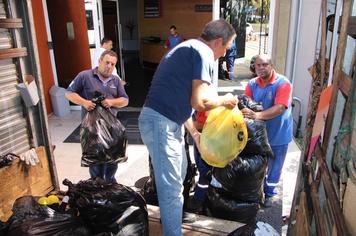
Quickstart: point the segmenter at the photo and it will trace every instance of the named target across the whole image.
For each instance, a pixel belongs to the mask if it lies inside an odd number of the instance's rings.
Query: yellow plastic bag
[[[224,107],[219,107],[210,111],[202,132],[200,143],[200,148],[202,159],[206,161],[211,166],[223,168],[239,154],[243,150],[246,145],[248,136],[246,124],[245,123],[241,111],[236,107],[231,110]]]

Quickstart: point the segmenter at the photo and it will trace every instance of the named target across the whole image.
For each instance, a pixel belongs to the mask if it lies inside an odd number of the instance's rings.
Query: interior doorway
[[[119,12],[119,5],[118,0],[101,0],[102,10],[102,14],[103,22],[104,36],[113,39],[113,49],[118,55],[118,61],[117,66],[118,72],[121,78],[121,79],[125,80],[125,74],[124,63],[122,53],[122,46],[123,48],[122,41],[121,28]]]
[[[259,54],[268,54],[268,38],[269,18],[270,0],[258,0],[254,1],[244,0],[220,0],[220,16],[232,24],[237,34],[236,40],[237,56],[236,55],[235,65],[238,64],[238,67],[248,67],[252,76],[254,76],[254,57]],[[237,77],[245,77],[245,75],[234,75]]]
[[[118,54],[118,62],[116,66],[118,73],[123,80],[125,80],[124,59],[123,61],[122,51],[123,45],[122,43],[120,18],[119,1],[117,0],[85,0],[85,5],[88,31],[89,45],[91,49],[91,55],[95,49],[100,47],[100,43],[101,39],[105,37],[113,40],[113,46],[112,50]]]

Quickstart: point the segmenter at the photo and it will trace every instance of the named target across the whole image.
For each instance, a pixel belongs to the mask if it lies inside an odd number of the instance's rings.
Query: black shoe
[[[197,220],[197,216],[194,214],[189,213],[185,212],[183,212],[182,222],[185,223],[192,223],[196,221]]]

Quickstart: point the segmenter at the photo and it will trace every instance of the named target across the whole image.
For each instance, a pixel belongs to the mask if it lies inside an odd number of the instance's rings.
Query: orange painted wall
[[[48,47],[47,46],[47,42],[48,40],[46,30],[44,14],[42,0],[32,0],[32,4],[34,21],[36,34],[37,44],[39,56],[40,63],[40,67],[44,93],[46,109],[48,114],[52,112],[52,107],[49,92],[50,88],[54,85],[54,79],[52,71],[50,56]]]
[[[80,71],[91,68],[90,52],[89,48],[84,1],[80,0],[53,0],[47,1],[47,5],[54,47],[54,52],[55,56],[58,79],[59,86],[66,88],[69,84]],[[73,22],[74,33],[75,37],[73,40],[68,39],[67,32],[67,22]]]
[[[174,24],[177,28],[177,31],[182,34],[185,39],[194,38],[200,36],[202,30],[206,23],[212,20],[212,12],[195,12],[195,4],[211,4],[214,2],[211,0],[161,0],[161,17],[157,18],[144,18],[144,12],[143,8],[144,4],[144,0],[139,0],[139,27],[140,37],[154,36],[158,36],[165,40],[168,35],[170,26]]]

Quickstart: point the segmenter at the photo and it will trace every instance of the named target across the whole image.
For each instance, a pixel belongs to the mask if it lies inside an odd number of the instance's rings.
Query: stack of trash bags
[[[209,216],[246,223],[254,223],[260,204],[263,199],[263,183],[267,168],[268,158],[273,158],[273,153],[269,144],[265,125],[264,121],[253,120],[244,117],[248,132],[248,138],[246,146],[238,156],[223,168],[214,167],[212,170],[212,180],[207,195],[207,199],[205,203],[205,213]],[[239,109],[248,108],[256,112],[262,111],[262,106],[253,101],[245,95],[240,95],[238,105]]]
[[[17,199],[14,204],[12,209],[13,213],[7,222],[0,222],[0,235],[7,235],[12,236],[25,235],[32,236],[36,235],[47,236],[59,235],[64,236],[88,236],[92,235],[109,236],[113,235],[117,236],[132,235],[140,236],[143,235],[149,235],[148,224],[148,214],[145,201],[142,196],[130,188],[120,184],[114,183],[108,183],[101,179],[79,181],[76,185],[67,180],[63,180],[63,184],[68,186],[68,191],[63,199],[62,204],[54,208],[52,205],[42,205],[32,196],[25,196]],[[69,197],[68,205],[66,207],[64,199]]]

